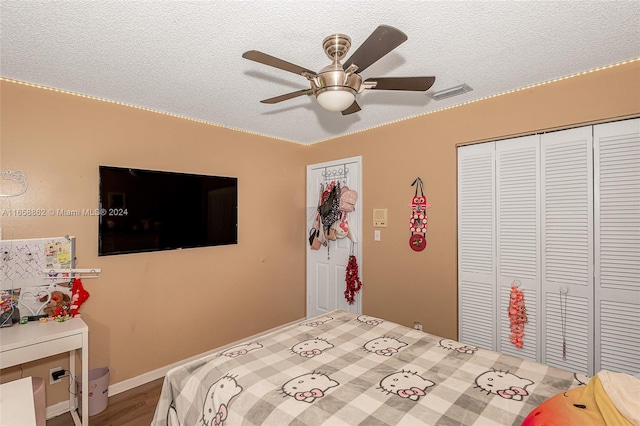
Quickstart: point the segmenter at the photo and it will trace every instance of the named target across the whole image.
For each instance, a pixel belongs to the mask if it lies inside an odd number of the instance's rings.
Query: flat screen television
[[[237,178],[104,166],[99,166],[99,192],[100,198],[98,251],[100,256],[233,244],[237,244]]]

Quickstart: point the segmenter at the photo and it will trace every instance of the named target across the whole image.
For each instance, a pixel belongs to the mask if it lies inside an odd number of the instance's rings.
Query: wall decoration
[[[427,244],[426,236],[428,220],[426,212],[426,209],[431,207],[424,194],[423,183],[420,177],[417,177],[411,185],[416,187],[413,199],[409,206],[412,210],[410,217],[410,229],[411,235],[409,241],[410,247],[415,251],[421,251],[425,249]]]
[[[14,288],[44,286],[49,284],[66,282],[70,281],[70,275],[56,272],[50,273],[43,273],[47,270],[68,269],[73,267],[75,237],[59,237],[57,238],[48,238],[17,240],[6,240],[0,241],[0,287],[5,290]]]
[[[22,170],[0,170],[0,175],[1,179],[0,182],[5,185],[0,185],[0,197],[12,197],[21,195],[26,192],[28,185],[26,176]]]
[[[362,283],[359,277],[359,270],[356,258],[353,252],[353,245],[352,248],[352,253],[350,254],[348,264],[346,268],[346,277],[345,275],[346,289],[344,293],[345,298],[350,305],[355,304],[355,296],[357,292],[359,292],[362,287]]]
[[[510,323],[510,340],[517,348],[522,349],[524,345],[524,331],[525,325],[528,321],[525,304],[524,293],[520,288],[520,282],[516,280],[511,284],[509,308],[508,312]]]
[[[29,239],[0,240],[0,289],[3,301],[2,306],[17,307],[23,315],[38,316],[43,314],[47,308],[53,308],[53,314],[48,317],[61,321],[79,315],[80,305],[89,297],[89,293],[83,288],[80,278],[98,278],[101,270],[96,268],[90,269],[76,269],[75,249],[76,237],[70,236]],[[68,303],[65,310],[56,310],[62,301]],[[13,303],[7,303],[9,298],[14,299]]]

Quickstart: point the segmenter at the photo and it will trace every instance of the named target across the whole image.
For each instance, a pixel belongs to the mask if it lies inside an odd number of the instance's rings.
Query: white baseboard
[[[61,415],[70,411],[69,406],[69,401],[63,401],[58,403],[51,406],[46,407],[46,412],[45,416],[47,420],[57,416]]]
[[[113,396],[115,395],[164,377],[168,371],[172,369],[206,356],[216,353],[243,341],[256,339],[265,335],[279,330],[290,325],[304,321],[305,317],[265,331],[240,340],[240,341],[229,344],[174,363],[123,381],[113,384],[108,387],[108,396]],[[68,401],[63,401],[46,408],[46,418],[50,419],[70,411]]]

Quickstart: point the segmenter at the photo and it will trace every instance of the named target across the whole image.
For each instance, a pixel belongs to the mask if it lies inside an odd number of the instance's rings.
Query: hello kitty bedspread
[[[424,425],[520,425],[529,412],[549,397],[580,384],[572,373],[537,363],[443,339],[381,319],[338,311],[306,320],[171,370],[165,379],[152,425],[202,425],[206,426],[239,425]]]

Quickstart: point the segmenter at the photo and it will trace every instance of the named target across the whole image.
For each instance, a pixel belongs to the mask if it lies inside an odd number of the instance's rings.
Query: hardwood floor
[[[160,395],[163,382],[163,378],[161,378],[125,392],[120,393],[109,398],[107,408],[102,412],[90,417],[90,426],[149,426],[152,420],[158,400]],[[64,414],[47,420],[46,426],[73,426],[74,424],[71,416],[68,412]]]

